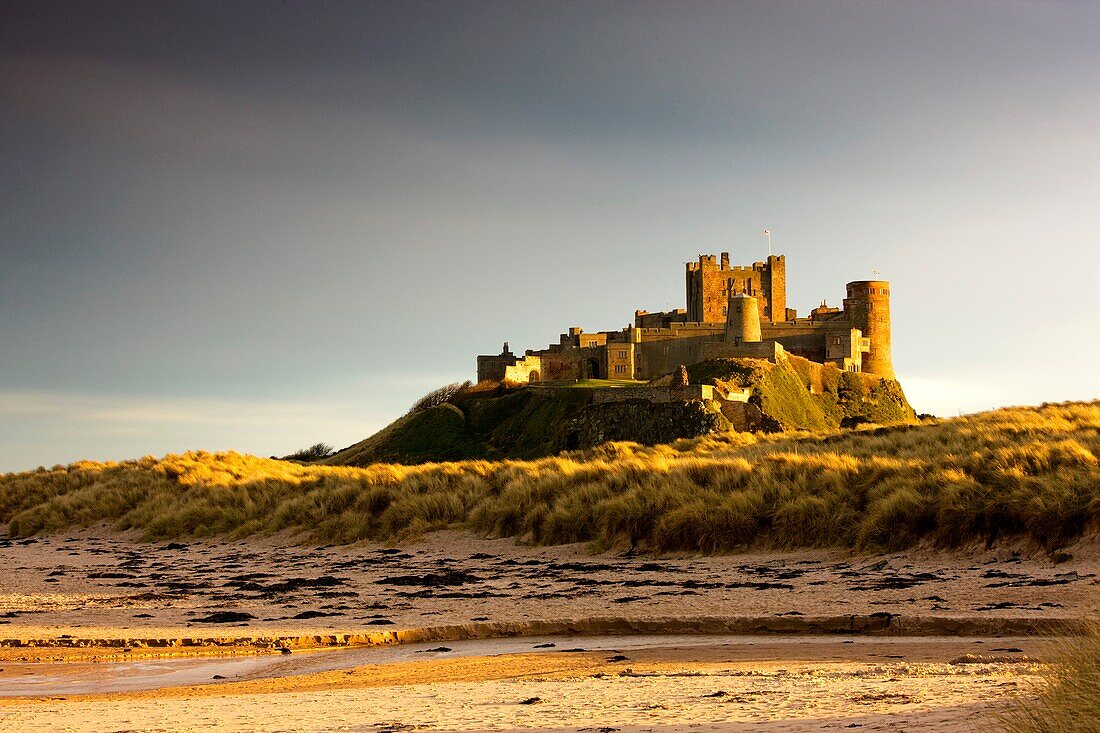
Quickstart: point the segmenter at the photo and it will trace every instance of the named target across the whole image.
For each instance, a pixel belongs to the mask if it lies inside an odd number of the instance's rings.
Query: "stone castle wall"
[[[848,282],[842,310],[821,305],[813,310],[809,318],[797,318],[795,311],[786,307],[785,258],[781,254],[747,267],[730,266],[728,253],[721,253],[721,258],[708,254],[686,265],[687,309],[655,313],[636,311],[634,325],[623,330],[586,333],[576,326],[560,336],[559,343],[519,358],[505,350],[500,355],[478,356],[478,380],[511,378],[530,382],[533,373],[542,381],[598,378],[647,380],[708,358],[723,357],[763,358],[774,361],[786,353],[806,358],[817,363],[831,363],[847,371],[863,372],[892,379],[889,283],[881,280]],[[759,312],[760,343],[745,343],[747,330],[742,322],[739,334],[726,323],[732,297],[741,294],[756,298]]]
[[[595,404],[639,400],[653,403],[682,402],[692,400],[715,400],[714,387],[709,385],[678,386],[613,387],[594,390],[593,400]]]

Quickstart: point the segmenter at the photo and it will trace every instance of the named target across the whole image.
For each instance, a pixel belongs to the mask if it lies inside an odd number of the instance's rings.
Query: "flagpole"
[[[767,229],[763,232],[766,237],[768,241],[769,258],[772,256],[772,251],[771,234],[769,229]]]

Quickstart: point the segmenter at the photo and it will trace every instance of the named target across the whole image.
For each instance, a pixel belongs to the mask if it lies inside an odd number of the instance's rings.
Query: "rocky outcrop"
[[[698,400],[674,402],[653,402],[641,400],[632,400],[588,405],[571,423],[568,438],[569,448],[588,448],[610,441],[628,441],[646,444],[666,443],[678,439],[729,431],[732,423],[724,416],[719,402]]]

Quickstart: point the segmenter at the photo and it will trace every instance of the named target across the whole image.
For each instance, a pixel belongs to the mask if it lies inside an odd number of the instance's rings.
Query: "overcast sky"
[[[1100,4],[960,2],[648,3],[7,2],[0,17],[0,472],[88,459],[117,459],[203,448],[279,455],[321,440],[342,447],[371,434],[431,387],[475,377],[475,354],[543,347],[571,324],[591,331],[623,327],[637,308],[684,307],[683,263],[704,252],[728,251],[739,264],[766,257],[765,227],[788,262],[788,304],[804,314],[823,298],[838,305],[847,282],[880,273],[892,282],[894,367],[916,410],[947,415],[1005,405],[1100,396]]]

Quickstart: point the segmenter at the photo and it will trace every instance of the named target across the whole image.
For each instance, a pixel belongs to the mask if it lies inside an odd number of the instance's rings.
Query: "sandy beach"
[[[18,731],[219,730],[243,731],[554,730],[899,730],[919,724],[923,730],[970,731],[1036,684],[1052,638],[1073,622],[1096,615],[1097,550],[1086,541],[1055,558],[1017,548],[863,556],[822,551],[706,557],[592,555],[582,546],[532,547],[445,531],[402,546],[302,547],[280,538],[149,544],[99,528],[50,537],[2,541],[7,568],[0,581],[0,724]],[[293,723],[277,712],[294,710]]]
[[[563,730],[736,730],[764,724],[763,730],[902,729],[919,723],[922,729],[964,731],[1004,706],[1006,698],[1034,683],[1035,664],[1017,651],[1018,660],[979,662],[947,659],[961,649],[989,648],[991,640],[907,641],[890,644],[817,639],[807,644],[730,643],[684,648],[659,647],[577,652],[524,653],[356,666],[346,670],[105,695],[70,696],[0,701],[0,721],[11,729],[31,731],[206,730],[236,731]],[[293,724],[283,716],[293,709]],[[900,661],[906,655],[923,661]]]

